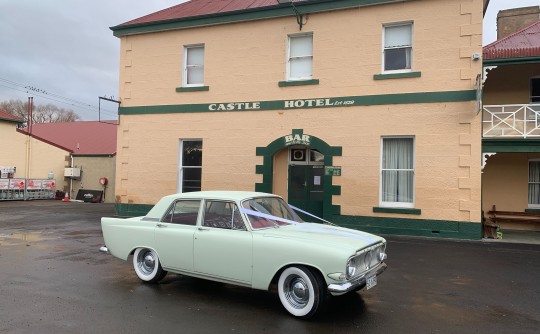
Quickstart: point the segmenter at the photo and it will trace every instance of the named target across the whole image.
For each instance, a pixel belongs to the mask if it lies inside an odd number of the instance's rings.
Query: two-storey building
[[[279,194],[294,205],[344,226],[378,232],[430,236],[469,238],[481,238],[481,117],[479,113],[478,80],[481,70],[483,0],[347,0],[277,1],[193,0],[111,28],[121,43],[119,95],[122,101],[119,114],[116,197],[119,214],[143,214],[164,194],[197,190],[255,190]]]
[[[484,47],[483,53],[485,73],[485,81],[483,91],[483,132],[482,147],[484,164],[482,180],[483,190],[482,206],[485,213],[493,209],[494,204],[497,210],[519,213],[540,211],[540,6],[503,11],[499,15],[498,31],[504,34],[496,41]],[[499,225],[504,229],[519,229],[540,231],[540,222],[530,221],[523,216],[523,222],[503,222]],[[511,18],[510,22],[506,23],[506,18]]]

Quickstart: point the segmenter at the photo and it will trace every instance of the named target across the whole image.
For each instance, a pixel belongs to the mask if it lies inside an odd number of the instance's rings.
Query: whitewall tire
[[[280,275],[278,283],[278,292],[281,303],[288,312],[294,316],[301,318],[309,318],[313,316],[321,310],[324,304],[326,297],[326,288],[322,280],[317,273],[313,273],[310,269],[302,266],[293,266],[285,269]]]
[[[165,276],[167,272],[162,269],[157,253],[154,250],[146,248],[137,248],[134,253],[133,258],[133,263],[134,269],[137,275],[142,281],[150,283],[155,283],[161,280]]]

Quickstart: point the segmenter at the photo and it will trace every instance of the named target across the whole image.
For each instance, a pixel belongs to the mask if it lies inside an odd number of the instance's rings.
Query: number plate
[[[371,276],[373,277],[368,277],[366,281],[366,286],[367,290],[368,290],[376,286],[377,284],[377,276]]]

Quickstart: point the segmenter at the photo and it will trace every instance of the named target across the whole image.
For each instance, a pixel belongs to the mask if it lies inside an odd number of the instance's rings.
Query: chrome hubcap
[[[148,275],[152,273],[155,267],[155,259],[151,251],[145,251],[147,252],[142,252],[139,256],[139,267],[141,271]]]
[[[309,300],[309,289],[307,283],[301,277],[290,275],[284,283],[284,291],[286,298],[290,305],[297,309],[301,309],[306,306]]]

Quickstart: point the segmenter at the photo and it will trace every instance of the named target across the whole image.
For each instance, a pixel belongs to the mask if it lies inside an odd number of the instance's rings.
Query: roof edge
[[[20,124],[24,123],[24,121],[19,119],[12,119],[0,117],[0,121],[4,121],[14,123]]]
[[[245,9],[227,12],[194,16],[182,18],[134,24],[113,26],[109,28],[113,31],[114,36],[119,37],[129,35],[171,30],[204,26],[274,18],[280,17],[293,16],[294,12],[290,6],[276,4],[276,5]],[[374,5],[410,1],[408,0],[314,0],[294,3],[300,13],[305,14]]]
[[[70,149],[47,140],[43,138],[30,133],[27,131],[22,130],[24,129],[17,129],[17,132],[22,133],[20,134],[28,135],[33,138],[55,147],[61,149],[70,153],[72,153],[74,152]]]
[[[513,65],[532,64],[536,64],[540,63],[540,56],[531,56],[529,57],[512,57],[496,58],[490,59],[492,58],[485,58],[483,61],[483,66],[488,66],[509,65]]]

